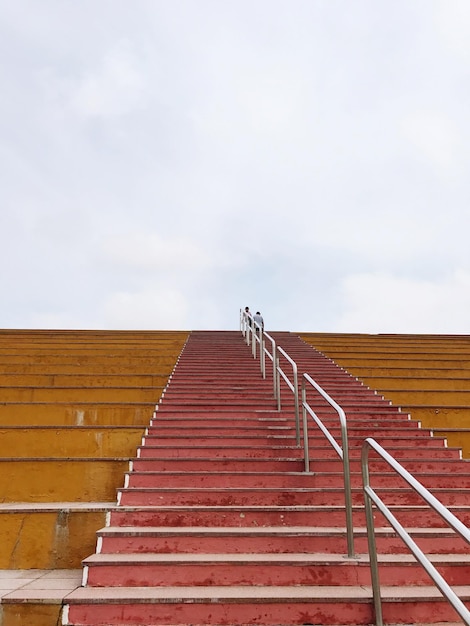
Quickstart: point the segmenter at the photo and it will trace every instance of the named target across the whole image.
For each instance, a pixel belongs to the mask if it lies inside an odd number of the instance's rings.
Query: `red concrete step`
[[[170,527],[134,526],[128,527],[115,526],[103,528],[97,532],[98,540],[97,553],[112,553],[116,554],[149,553],[288,553],[292,552],[313,553],[317,552],[347,554],[346,528],[342,527],[283,526],[247,527]],[[432,529],[407,528],[408,532],[424,551],[431,554],[439,553],[468,554],[468,545],[449,528]],[[380,554],[405,553],[409,550],[391,528],[376,528],[377,548]],[[363,527],[354,529],[355,549],[358,554],[367,553],[367,530]]]
[[[191,437],[191,433],[197,428],[197,436],[219,436],[223,437],[242,436],[285,436],[289,438],[295,437],[295,428],[287,424],[260,426],[247,424],[238,426],[236,424],[223,426],[214,424],[204,423],[196,423],[193,427],[189,425],[183,426],[167,422],[157,427],[156,425],[149,427],[148,434],[154,436],[169,436],[174,435]],[[392,436],[399,429],[374,427],[368,428],[349,428],[349,436],[366,438],[367,436],[382,435]],[[420,430],[415,430],[411,429],[401,429],[400,433],[409,433],[409,437],[412,438],[413,445],[416,445],[416,439],[422,436]],[[331,428],[330,433],[338,440],[340,436],[339,428]],[[318,429],[310,429],[310,433],[314,436],[319,433]]]
[[[147,471],[143,472],[133,471],[125,474],[125,488],[151,488],[157,486],[161,488],[169,487],[200,488],[266,488],[284,488],[288,487],[299,488],[343,488],[344,478],[342,472],[317,472],[313,474],[286,471],[270,472],[230,471],[230,468],[226,468],[217,473],[209,474],[203,471],[163,471],[157,472]],[[414,472],[415,477],[428,489],[437,488],[446,488],[450,486],[454,489],[467,489],[470,485],[470,473],[464,474],[455,474],[450,479],[448,473],[437,474],[436,472],[427,473],[421,472]],[[390,472],[374,473],[374,488],[405,488],[403,481],[396,473]],[[351,485],[359,490],[362,486],[362,474],[354,471],[351,475]]]
[[[170,399],[172,402],[181,400],[183,401],[203,398],[208,400],[228,398],[261,399],[269,401],[274,401],[273,387],[272,384],[253,386],[253,381],[251,384],[231,384],[227,382],[224,384],[211,383],[203,384],[198,383],[184,384],[173,384],[173,380],[170,385],[166,387],[163,398],[166,404]]]
[[[281,445],[266,447],[232,446],[216,450],[216,446],[190,446],[186,440],[186,445],[177,448],[165,446],[142,446],[137,449],[141,458],[175,457],[173,458],[201,457],[209,459],[226,458],[240,459],[245,457],[270,459],[287,457],[292,458],[303,458],[303,448],[291,447]],[[470,471],[470,463],[461,459],[460,450],[456,448],[438,447],[433,448],[416,446],[412,448],[397,447],[388,446],[388,450],[398,461],[422,459],[430,467],[432,463],[440,461],[459,461],[456,465],[462,471]],[[322,447],[310,447],[309,456],[312,462],[327,459],[336,460],[336,455],[331,447],[323,445]],[[360,460],[361,447],[353,447],[348,451],[351,462]],[[375,463],[378,457],[371,454],[371,463]],[[381,462],[385,467],[385,462]]]
[[[210,476],[215,475],[219,472],[236,471],[260,472],[264,471],[303,472],[304,463],[299,456],[291,455],[281,455],[269,457],[262,450],[259,457],[223,457],[224,450],[220,450],[220,456],[211,457],[202,455],[198,456],[189,454],[184,457],[161,456],[157,457],[141,457],[134,459],[131,463],[131,472],[161,472],[165,473],[184,472],[203,472]],[[213,473],[207,473],[207,466],[214,462]]]
[[[110,512],[110,526],[168,526],[175,527],[189,525],[193,526],[234,527],[295,526],[308,525],[312,527],[344,526],[345,520],[344,506],[327,504],[322,506],[304,505],[290,506],[277,505],[247,506],[221,505],[209,506],[205,505],[183,506],[178,505],[168,506],[159,505],[149,506],[120,506]],[[430,514],[429,507],[422,505],[407,505],[400,504],[389,507],[404,526],[421,526],[429,528],[441,528],[446,525],[438,514]],[[450,509],[465,525],[470,526],[470,505],[466,504],[450,505]],[[365,525],[365,520],[363,504],[353,505],[353,519],[355,527]],[[382,520],[379,525],[389,525]]]
[[[201,397],[200,399],[178,400],[178,410],[181,411],[186,409],[191,410],[204,407],[207,412],[214,410],[220,410],[227,406],[222,397],[218,399],[218,398],[205,399]],[[260,410],[272,408],[275,406],[275,402],[272,398],[269,402],[262,399],[250,398],[235,398],[230,401],[230,406],[234,408],[250,411],[251,410]]]
[[[140,626],[145,623],[160,626],[177,623],[183,625],[204,624],[208,625],[235,624],[242,626],[256,623],[271,626],[282,624],[340,624],[345,625],[369,624],[374,621],[370,587],[314,586],[293,587],[186,587],[168,588],[162,587],[134,588],[79,588],[67,597],[68,604],[64,624],[77,624],[99,626],[118,624],[122,626]],[[383,611],[385,622],[391,624],[403,623],[403,615],[411,623],[434,623],[455,620],[455,613],[434,587],[422,587],[414,589],[407,585],[403,587],[383,587],[384,604]],[[455,590],[465,602],[470,602],[470,586],[458,586]]]
[[[279,450],[279,456],[270,458],[262,453],[257,457],[242,456],[238,457],[225,456],[227,450],[211,451],[213,456],[198,454],[198,449],[191,449],[175,451],[175,456],[171,456],[172,449],[166,449],[159,454],[154,456],[145,448],[143,455],[131,461],[131,471],[144,472],[205,472],[210,464],[214,464],[213,468],[216,473],[229,471],[268,472],[284,471],[304,473],[304,462],[300,456],[293,454],[285,454],[283,449]],[[462,480],[469,475],[469,469],[467,465],[463,465],[457,460],[440,460],[429,462],[424,459],[401,459],[401,464],[410,472],[424,475],[428,474],[447,475],[447,485],[452,485],[453,476]],[[316,474],[333,473],[342,474],[342,463],[339,458],[311,459],[310,474]],[[374,476],[385,475],[396,475],[385,463],[380,460],[370,462],[370,470]],[[360,459],[353,459],[350,464],[351,473],[360,475],[361,471]]]
[[[285,424],[273,425],[239,425],[235,424],[231,426],[229,425],[223,426],[211,425],[207,424],[197,424],[185,427],[189,432],[189,437],[192,430],[196,428],[199,434],[206,434],[228,436],[235,434],[244,435],[242,434],[257,435],[282,434],[288,434],[290,437],[294,431],[290,426]],[[157,427],[153,425],[148,429],[149,434],[158,436],[158,433],[165,434],[172,434],[176,432],[183,433],[182,427],[180,427],[176,424],[163,424]]]
[[[160,505],[173,506],[203,505],[207,506],[226,505],[248,506],[275,505],[282,506],[313,505],[320,506],[344,504],[344,494],[341,488],[319,488],[290,488],[286,489],[272,488],[209,488],[205,489],[167,488],[131,488],[118,490],[118,503],[123,506],[156,506]],[[413,492],[408,492],[401,487],[380,489],[380,493],[388,504],[420,505],[419,497]],[[464,489],[443,489],[439,488],[430,490],[444,505],[462,505],[468,503],[468,492]],[[354,504],[362,504],[363,500],[362,489],[352,488],[352,500]]]
[[[83,561],[85,566],[84,579],[87,585],[100,587],[115,586],[162,586],[213,585],[217,586],[234,585],[366,585],[370,583],[370,569],[367,555],[359,554],[350,559],[340,554],[309,553],[245,553],[181,554],[177,553],[145,554],[95,554]],[[411,554],[380,554],[379,562],[381,585],[405,585],[412,579],[414,585],[429,585],[428,574]],[[428,557],[450,585],[464,585],[470,578],[470,554],[433,554]]]
[[[166,388],[163,396],[165,401],[191,401],[195,399],[236,399],[243,398],[262,399],[268,401],[274,401],[273,387],[271,383],[253,388],[253,384],[221,384],[215,383],[199,384],[192,383],[184,384],[171,381],[170,385]],[[384,401],[382,396],[367,392],[363,387],[347,388],[342,387],[340,391],[330,392],[341,402],[364,402],[372,405],[383,404],[390,406],[390,400]],[[325,401],[317,394],[307,398],[310,404],[325,405]],[[292,390],[281,391],[281,399],[288,401],[292,396]]]
[[[165,411],[157,411],[155,417],[151,420],[150,427],[157,428],[174,425],[176,427],[186,426],[192,428],[196,426],[207,427],[212,425],[222,427],[253,425],[259,427],[266,426],[286,425],[294,429],[295,423],[294,416],[284,413],[273,416],[271,412],[261,412],[254,416],[240,416],[239,412],[229,412],[213,414],[208,413],[200,414],[194,412],[188,414]],[[385,432],[395,430],[397,434],[410,432],[427,433],[431,435],[431,429],[421,429],[418,422],[401,417],[400,419],[392,419],[388,416],[384,418],[379,416],[372,419],[368,416],[348,417],[347,423],[349,433],[353,434],[355,429],[367,430],[368,429],[375,430],[380,434],[384,428]],[[339,420],[337,415],[322,415],[316,412],[328,428],[339,430]],[[315,428],[313,420],[309,420],[309,427]]]
[[[194,505],[203,505],[207,506],[224,505],[250,506],[257,505],[289,505],[293,506],[313,504],[317,505],[336,504],[344,504],[344,495],[342,490],[336,490],[314,489],[278,489],[222,488],[205,489],[139,488],[118,490],[118,503],[123,506],[153,506],[164,505],[168,506],[177,505],[183,506]],[[353,495],[355,503],[361,503],[363,497],[361,491]]]
[[[281,448],[299,450],[296,444],[296,439],[293,432],[290,436],[275,434],[264,434],[256,436],[251,436],[240,434],[225,437],[207,434],[199,437],[195,436],[189,440],[188,436],[182,433],[178,435],[144,435],[142,447],[138,448],[142,451],[147,448],[167,448],[171,449],[178,448],[185,449],[190,448],[207,448],[211,449],[223,447],[258,448]],[[430,449],[439,449],[446,448],[446,440],[442,438],[434,438],[422,437],[414,439],[410,442],[409,438],[382,437],[378,443],[388,450],[394,445],[399,448],[409,447],[413,449],[416,447]],[[325,445],[325,440],[323,436],[311,434],[309,438],[309,444],[312,449]],[[362,448],[364,439],[360,437],[349,437],[349,449]]]
[[[303,456],[302,452],[298,447],[278,446],[274,446],[269,448],[244,446],[235,446],[219,448],[215,446],[196,446],[181,446],[177,448],[165,446],[143,446],[138,449],[138,458],[145,459],[158,459],[162,458],[171,459],[175,462],[179,459],[198,458],[202,458],[207,460],[230,459],[242,463],[242,459],[263,459],[267,462],[271,459],[285,459],[300,460]],[[300,472],[303,468],[299,466]]]

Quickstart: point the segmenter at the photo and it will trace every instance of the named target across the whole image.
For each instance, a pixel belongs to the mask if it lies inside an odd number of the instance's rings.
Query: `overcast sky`
[[[238,329],[238,311],[246,305],[263,313],[268,331],[470,333],[470,1],[463,0],[0,0],[0,328]]]

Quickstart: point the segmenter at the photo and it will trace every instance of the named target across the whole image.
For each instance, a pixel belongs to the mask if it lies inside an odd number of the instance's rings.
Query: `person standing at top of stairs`
[[[245,315],[247,316],[249,325],[251,326],[252,325],[252,321],[253,317],[250,310],[248,306],[246,306],[245,309]]]
[[[262,331],[264,331],[264,320],[260,312],[258,310],[255,315],[253,317],[254,321],[258,324]]]

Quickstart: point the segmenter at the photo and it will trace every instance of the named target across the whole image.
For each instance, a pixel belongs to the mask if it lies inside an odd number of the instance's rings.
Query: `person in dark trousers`
[[[258,310],[255,315],[253,317],[254,321],[258,324],[262,333],[264,330],[264,321],[262,316],[260,312]]]
[[[248,323],[251,328],[252,324],[252,320],[253,318],[248,306],[246,306],[245,309],[245,315],[246,315],[248,319]]]

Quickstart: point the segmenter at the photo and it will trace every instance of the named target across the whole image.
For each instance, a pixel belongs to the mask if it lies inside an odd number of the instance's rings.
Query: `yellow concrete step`
[[[340,358],[324,352],[330,358],[337,364],[353,374],[357,368],[372,367],[377,368],[382,367],[389,368],[393,368],[406,366],[412,368],[418,368],[430,370],[434,368],[441,369],[457,369],[461,372],[470,369],[470,359],[464,360],[457,356],[442,358],[438,358],[434,355],[428,359],[423,359],[421,355],[404,358],[403,355],[397,354],[392,357],[384,354],[372,358],[369,354],[359,357],[356,355],[346,355]]]
[[[67,331],[53,330],[32,330],[26,329],[21,331],[6,329],[0,329],[0,346],[22,346],[26,348],[40,345],[49,346],[61,345],[65,348],[70,347],[86,347],[96,345],[101,346],[106,345],[120,347],[140,347],[160,345],[184,345],[189,333],[185,331],[107,331],[99,332],[88,330]]]
[[[129,469],[129,458],[69,459],[39,458],[0,458],[0,490],[3,502],[52,502],[71,501],[78,502],[111,501],[116,500],[116,490],[124,485],[124,473]]]
[[[363,383],[373,389],[377,390],[386,394],[391,390],[406,391],[416,390],[421,391],[470,391],[470,375],[467,379],[460,374],[458,377],[438,377],[429,375],[425,377],[407,376],[366,376],[360,377]]]
[[[173,358],[156,358],[153,360],[148,358],[145,363],[128,359],[126,363],[119,359],[107,360],[106,362],[90,361],[86,363],[79,362],[75,359],[66,363],[33,363],[29,360],[13,363],[0,361],[0,371],[4,374],[28,374],[71,375],[75,374],[82,375],[122,375],[124,376],[138,374],[145,375],[163,375],[168,377],[173,370],[175,363]]]
[[[72,373],[68,374],[60,373],[56,374],[52,373],[48,374],[42,373],[0,373],[0,388],[7,387],[38,387],[77,388],[114,387],[126,388],[133,387],[137,388],[152,387],[161,387],[167,385],[169,374],[138,374],[134,373],[124,374],[110,374],[102,373],[88,374]]]
[[[0,403],[0,424],[4,426],[13,425],[75,425],[79,426],[96,425],[148,425],[155,408],[155,402],[136,402],[80,403],[66,402],[53,404],[45,402],[46,403]]]
[[[470,390],[439,390],[433,389],[429,390],[407,389],[388,389],[384,390],[378,390],[387,400],[391,400],[393,404],[403,407],[405,405],[413,404],[423,406],[438,406],[442,407],[461,406],[470,406]]]
[[[460,368],[439,368],[437,362],[435,367],[409,367],[408,362],[404,362],[403,366],[387,367],[356,367],[349,369],[358,379],[365,380],[372,377],[385,378],[410,378],[425,379],[429,377],[434,378],[447,379],[458,378],[465,378],[470,377],[470,373]]]
[[[0,535],[2,539],[0,546],[0,569],[46,569],[63,568],[67,569],[80,567],[83,559],[96,551],[96,531],[106,525],[106,513],[116,507],[115,502],[101,502],[79,503],[74,502],[34,503],[18,502],[0,504]]]
[[[157,387],[135,388],[130,387],[100,388],[82,388],[74,387],[70,388],[50,387],[0,387],[0,403],[15,402],[32,403],[39,402],[43,403],[78,402],[96,403],[111,402],[149,402],[158,403],[164,387]]]
[[[63,372],[62,367],[70,365],[80,365],[83,372],[94,371],[94,367],[99,366],[108,366],[121,367],[127,371],[131,367],[135,367],[137,372],[151,373],[157,371],[159,366],[159,360],[167,364],[176,362],[177,355],[170,354],[166,355],[159,352],[159,356],[150,356],[148,350],[144,355],[137,357],[125,354],[121,355],[103,355],[99,357],[81,354],[73,355],[66,352],[61,352],[59,347],[57,351],[49,354],[41,351],[34,355],[27,353],[21,353],[5,355],[0,355],[0,364],[3,372],[3,364],[34,364],[38,365],[51,364],[55,366],[55,372]]]
[[[137,447],[141,444],[144,428],[118,426],[96,427],[75,427],[39,426],[0,428],[0,457],[6,457],[25,458],[39,457],[46,458],[88,458],[131,457],[135,456]]]

